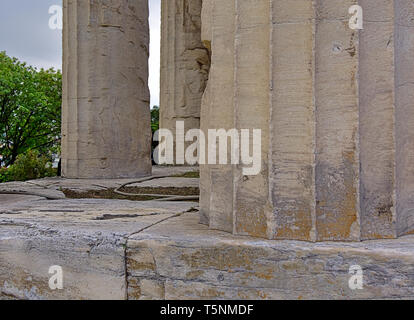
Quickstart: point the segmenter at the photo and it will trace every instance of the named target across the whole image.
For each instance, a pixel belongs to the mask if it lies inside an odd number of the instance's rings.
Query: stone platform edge
[[[46,222],[34,224],[16,219],[0,218],[0,299],[112,299],[116,300],[133,299],[382,299],[414,299],[414,235],[394,240],[385,240],[356,243],[311,243],[292,241],[271,241],[234,236],[209,229],[199,223],[198,213],[186,213],[157,220],[142,230],[128,234],[107,231],[99,232],[81,228],[79,232],[52,227]],[[61,265],[64,271],[64,290],[50,290],[48,268],[52,265]],[[363,290],[351,290],[349,286],[350,275],[349,268],[354,265],[360,265],[363,271]]]

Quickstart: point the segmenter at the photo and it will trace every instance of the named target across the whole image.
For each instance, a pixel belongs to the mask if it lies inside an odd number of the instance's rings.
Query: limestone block
[[[312,243],[293,241],[271,241],[213,231],[199,224],[198,213],[187,213],[194,203],[139,202],[95,199],[47,201],[33,197],[14,198],[13,202],[5,201],[0,195],[0,201],[10,213],[0,213],[0,299],[63,299],[76,300],[99,299],[259,299],[414,299],[414,237],[409,236],[394,240],[379,240],[360,243]],[[57,264],[63,268],[63,290],[53,290],[49,288],[49,267]],[[353,290],[348,286],[351,278],[350,267],[358,264],[363,272],[363,290]],[[104,214],[112,215],[113,219],[105,220],[98,219]]]
[[[57,233],[50,230],[35,227],[28,224],[22,224],[13,228],[15,232],[23,234],[27,231],[26,236],[16,237],[8,233],[8,238],[4,236],[5,228],[10,228],[14,225],[0,220],[0,229],[2,233],[0,240],[0,253],[2,257],[0,264],[0,295],[12,296],[19,299],[32,300],[57,299],[71,299],[88,300],[100,299],[123,300],[125,296],[125,282],[122,274],[124,266],[123,259],[123,249],[119,237],[112,237],[108,235],[103,237],[96,234],[76,236],[72,234]],[[55,265],[63,266],[63,285],[65,290],[51,290],[49,286],[49,268]],[[93,236],[97,240],[94,244]]]
[[[123,178],[143,176],[151,174],[151,139],[148,80],[149,31],[148,22],[148,2],[144,0],[125,1],[81,1],[65,0],[64,5],[63,56],[63,108],[62,131],[62,169],[64,177],[73,178]]]
[[[59,190],[55,189],[50,189],[40,186],[25,182],[10,182],[6,183],[0,183],[0,194],[17,195],[28,195],[46,198],[50,200],[58,200],[65,199],[64,193]]]
[[[47,299],[92,300],[122,300],[127,298],[128,286],[126,282],[125,255],[128,237],[174,216],[179,213],[187,211],[193,207],[194,203],[139,202],[118,200],[85,199],[48,201],[37,197],[0,195],[1,208],[0,213],[0,297],[12,297],[18,299],[41,300]],[[61,266],[63,273],[63,290],[52,290],[49,286],[49,270],[50,266]],[[154,296],[160,293],[153,288],[150,280],[142,280],[143,294]],[[138,262],[133,265],[134,268],[150,266],[151,262],[145,255],[135,255]]]
[[[410,299],[414,298],[413,265],[413,236],[406,237],[396,240],[380,240],[361,243],[311,243],[291,241],[272,241],[229,235],[221,232],[209,231],[207,227],[198,225],[198,215],[186,214],[133,236],[129,242],[127,257],[129,274],[128,282],[139,280],[139,284],[131,293],[141,291],[163,293],[162,299],[270,299],[396,299]],[[350,267],[358,264],[363,270],[363,290],[353,290],[348,286],[351,278]],[[135,267],[132,261],[137,259],[137,254],[147,257],[141,261],[151,262],[146,269]]]

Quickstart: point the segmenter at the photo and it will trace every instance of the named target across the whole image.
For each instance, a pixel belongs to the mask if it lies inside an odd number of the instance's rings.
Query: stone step
[[[23,299],[261,299],[414,299],[414,236],[403,237],[397,240],[381,240],[358,243],[310,243],[294,241],[271,241],[231,235],[223,232],[210,230],[199,223],[199,214],[191,213],[194,203],[137,202],[113,200],[69,200],[47,201],[43,199],[22,198],[7,206],[9,213],[0,215],[0,299],[12,298]],[[51,290],[49,286],[49,267],[58,265],[63,269],[63,290]],[[351,278],[350,267],[359,264],[363,273],[363,290],[350,290],[349,283]]]

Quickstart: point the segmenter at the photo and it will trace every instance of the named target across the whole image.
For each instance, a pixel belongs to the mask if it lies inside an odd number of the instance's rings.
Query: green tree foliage
[[[158,106],[154,106],[151,110],[151,122],[152,134],[154,137],[155,132],[159,130],[159,108]],[[158,145],[158,142],[153,140],[152,141],[152,151],[151,156],[153,156],[153,153],[155,149]],[[154,164],[155,164],[154,160],[153,163]]]
[[[158,106],[154,106],[152,110],[151,108],[151,126],[153,134],[158,130],[159,130],[159,108]]]
[[[30,150],[25,153],[18,156],[14,164],[7,168],[0,168],[0,182],[17,181],[22,181],[38,179],[48,177],[56,176],[57,170],[53,169],[51,164],[49,160],[46,156],[42,155],[36,150]]]
[[[5,52],[0,52],[0,153],[3,157],[3,165],[9,166],[16,162],[19,155],[25,153],[29,150],[37,150],[43,155],[49,155],[53,152],[57,152],[59,147],[61,124],[62,76],[60,71],[40,69],[40,71],[19,61],[15,58],[8,57]]]

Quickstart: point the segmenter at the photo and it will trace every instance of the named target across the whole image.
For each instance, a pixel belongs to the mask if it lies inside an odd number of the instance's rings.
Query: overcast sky
[[[6,51],[8,55],[16,57],[36,67],[61,69],[62,51],[62,35],[61,30],[51,30],[49,27],[49,7],[53,5],[61,5],[61,0],[0,0],[0,51]],[[151,40],[150,73],[149,84],[151,92],[151,105],[159,105],[159,77],[160,55],[160,0],[149,0],[150,8],[150,20]]]

